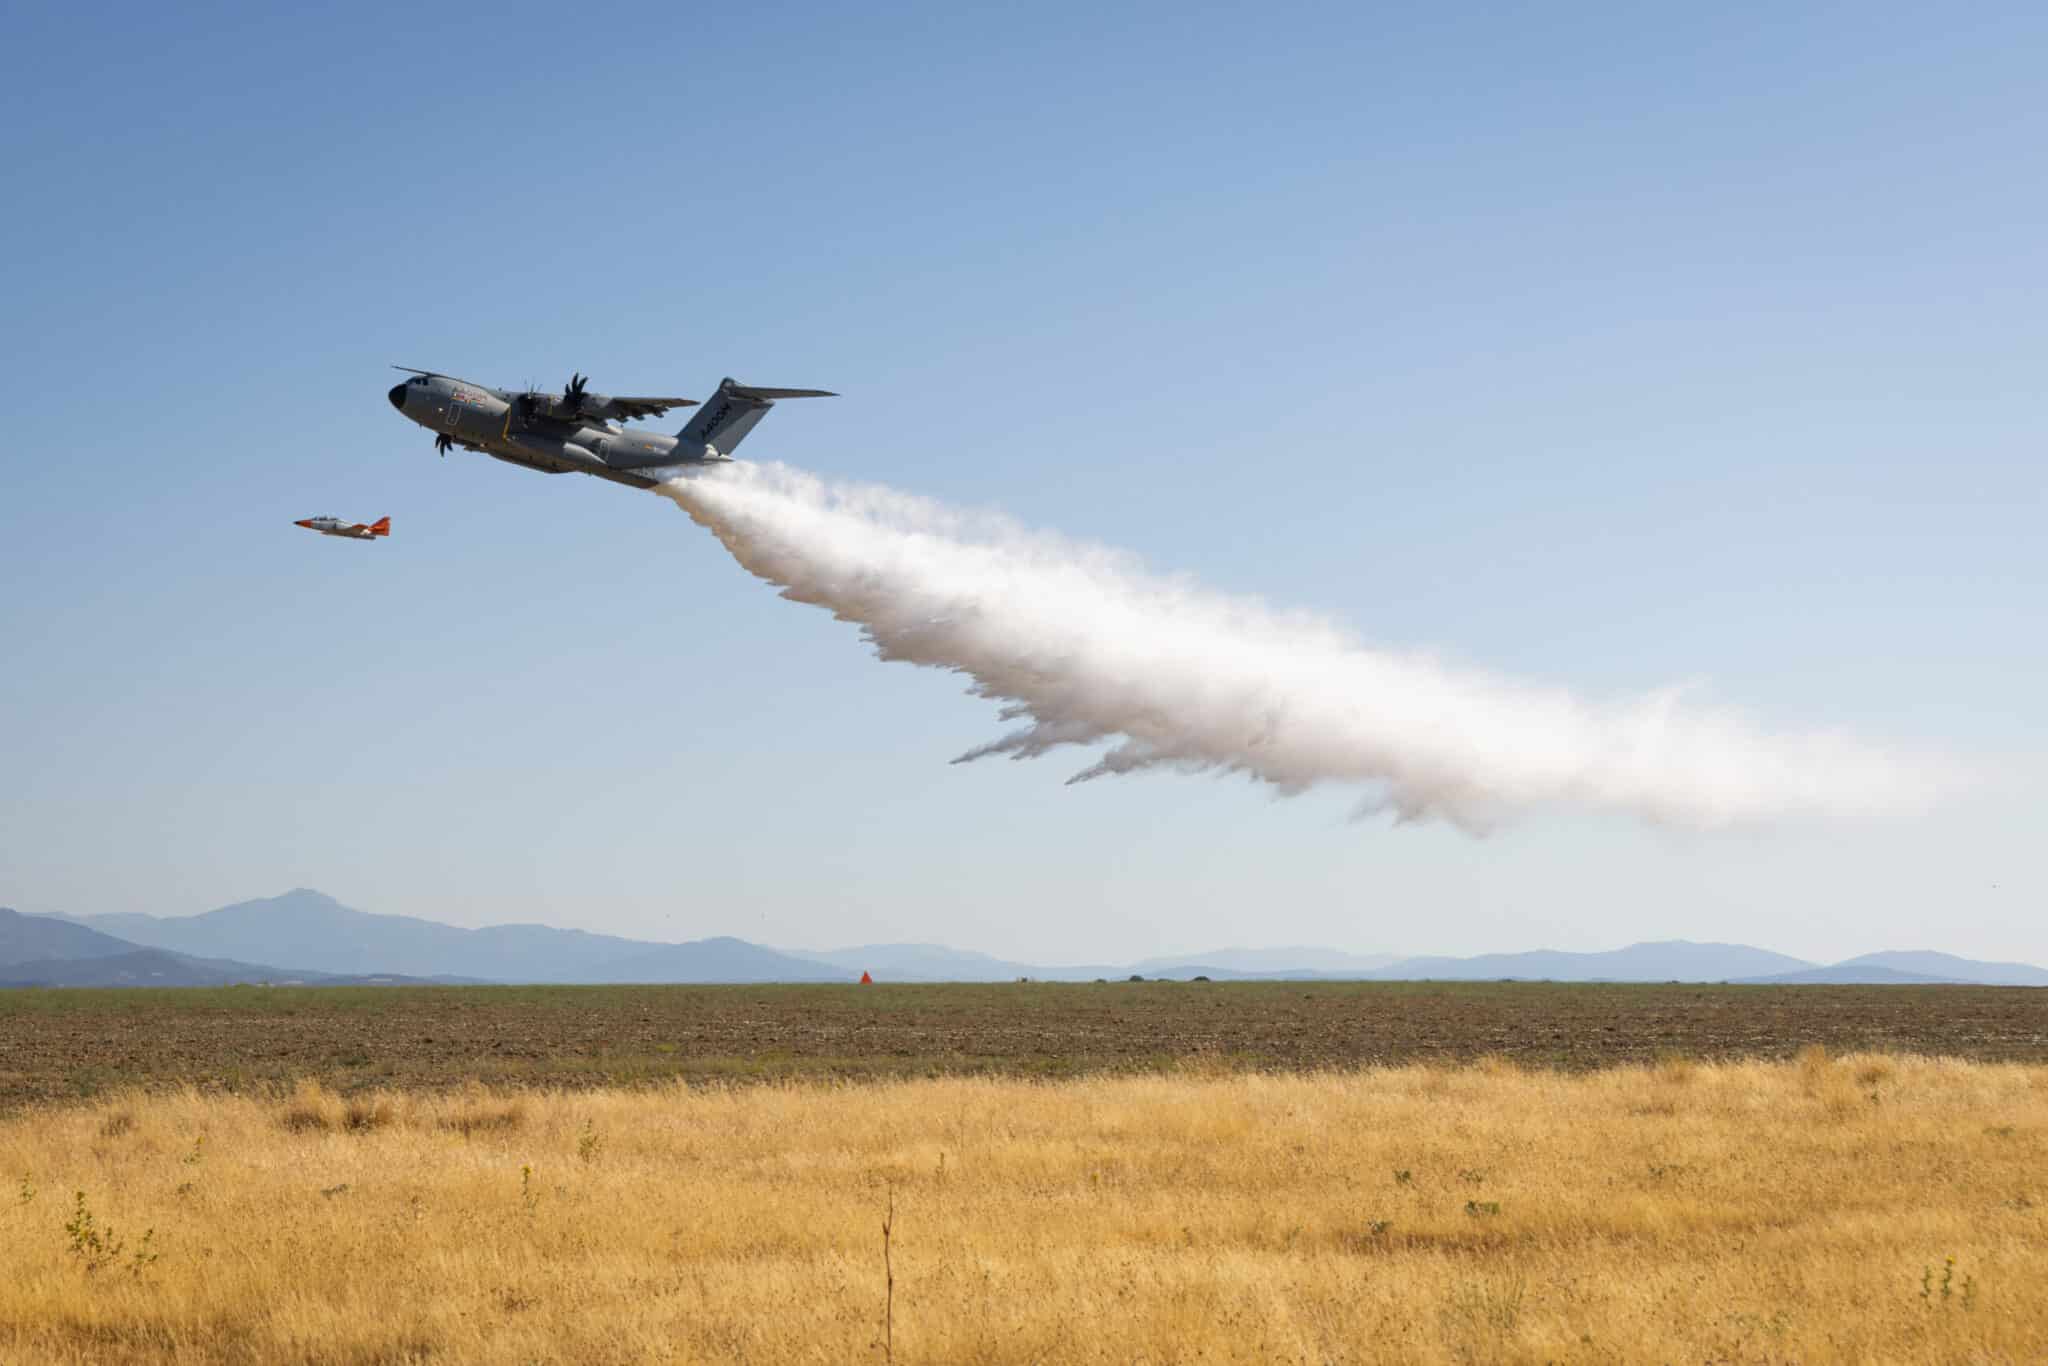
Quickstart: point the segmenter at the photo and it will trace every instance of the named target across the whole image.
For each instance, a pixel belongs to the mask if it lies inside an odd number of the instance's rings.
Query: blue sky
[[[25,9],[0,57],[10,439],[0,486],[0,903],[31,910],[191,912],[303,883],[362,907],[473,924],[522,919],[675,939],[722,932],[797,947],[914,938],[1049,961],[1294,941],[1398,952],[1602,947],[1644,938],[1738,939],[1819,958],[1916,945],[2048,961],[2038,829],[2047,767],[2041,375],[2048,339],[2039,6],[1594,6],[749,8],[714,15],[670,7]],[[552,387],[579,368],[605,391],[703,393],[721,377],[837,389],[842,399],[778,408],[744,453],[893,485],[1138,552],[1155,568],[1342,619],[1363,636],[1602,699],[1682,681],[1776,729],[1829,728],[1966,758],[1987,780],[1917,821],[1692,836],[1560,812],[1476,841],[1446,828],[1346,824],[1350,793],[1276,801],[1242,782],[1151,776],[1065,789],[1070,764],[948,766],[999,724],[954,678],[874,662],[848,626],[775,598],[663,499],[434,450],[383,401],[392,362]],[[312,513],[394,518],[389,543],[324,542],[289,524]]]

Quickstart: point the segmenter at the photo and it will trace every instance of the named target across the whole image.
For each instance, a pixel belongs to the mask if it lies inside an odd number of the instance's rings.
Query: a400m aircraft
[[[835,396],[829,390],[743,386],[728,378],[676,436],[624,429],[617,421],[657,416],[675,407],[696,406],[697,400],[677,397],[617,397],[588,392],[584,376],[576,374],[561,392],[502,390],[430,371],[393,366],[414,376],[389,390],[389,401],[403,416],[437,433],[435,447],[444,455],[456,445],[514,464],[548,473],[577,471],[637,488],[652,488],[680,467],[725,460],[778,399]]]

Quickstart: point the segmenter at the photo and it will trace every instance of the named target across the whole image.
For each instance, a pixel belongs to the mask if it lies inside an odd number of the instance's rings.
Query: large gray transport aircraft
[[[389,401],[403,416],[437,433],[435,447],[444,455],[455,445],[545,473],[577,471],[637,488],[653,488],[683,467],[725,460],[778,399],[835,396],[828,390],[742,386],[728,377],[676,436],[624,429],[618,422],[660,415],[675,407],[697,406],[697,400],[675,397],[616,397],[586,391],[584,376],[576,374],[561,392],[502,390],[434,372],[394,366],[414,376],[389,390]]]

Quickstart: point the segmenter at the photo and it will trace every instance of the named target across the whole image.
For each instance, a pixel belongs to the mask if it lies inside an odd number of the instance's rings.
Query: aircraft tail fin
[[[390,533],[390,516],[384,516],[371,525],[369,529],[373,536],[389,537]]]
[[[837,396],[830,391],[813,389],[773,388],[740,385],[728,377],[722,381],[713,397],[702,405],[679,434],[675,456],[688,460],[727,458],[778,399]]]

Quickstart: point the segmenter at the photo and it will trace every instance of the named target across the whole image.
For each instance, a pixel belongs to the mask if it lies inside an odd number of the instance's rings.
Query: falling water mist
[[[1917,808],[1957,780],[1944,761],[1898,755],[1838,733],[1777,734],[1672,689],[1600,703],[1442,663],[1426,654],[1369,647],[1337,624],[1148,572],[1128,556],[875,486],[830,482],[781,465],[738,462],[695,471],[658,489],[714,534],[747,571],[859,628],[880,658],[965,673],[1014,728],[956,759],[1033,758],[1063,747],[1099,747],[1069,782],[1152,769],[1241,773],[1287,795],[1330,784],[1359,791],[1359,815],[1391,810],[1400,819],[1442,818],[1476,832],[1532,808],[1561,805],[1629,812],[1659,823],[1706,829],[1806,815],[1859,815]]]

